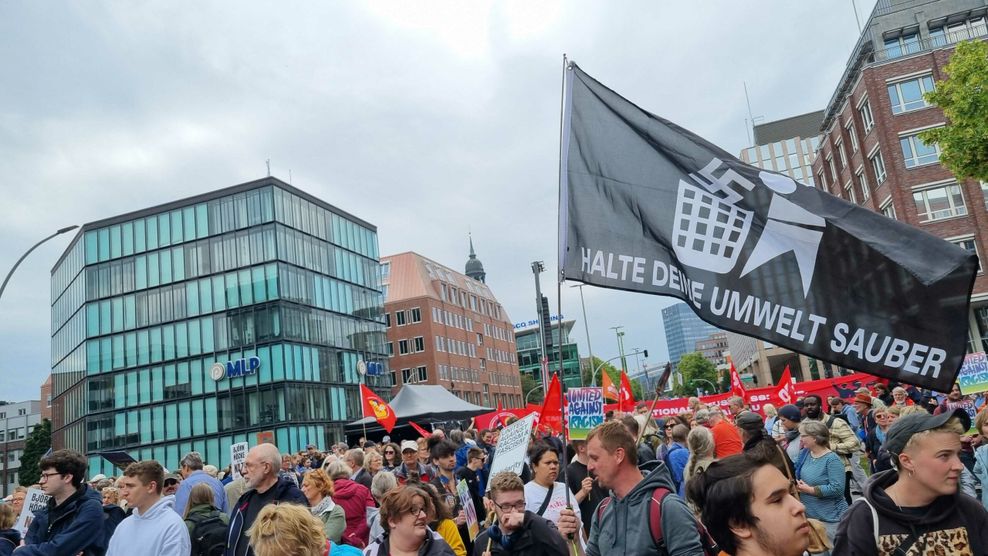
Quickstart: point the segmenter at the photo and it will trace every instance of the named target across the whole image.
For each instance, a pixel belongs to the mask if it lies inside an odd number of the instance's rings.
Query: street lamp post
[[[623,325],[613,327],[609,327],[613,330],[615,330],[622,367],[622,368],[626,373],[628,371],[627,362],[624,352],[623,339],[624,333],[623,329]]]
[[[690,381],[693,382],[703,382],[710,385],[712,389],[712,391],[716,391],[717,390],[717,386],[710,381],[703,379],[702,379],[695,378]]]
[[[578,284],[569,287],[575,287],[579,288],[580,293],[582,309],[588,348],[590,364],[592,368],[594,359],[590,339],[589,328],[583,292],[583,287],[587,284]],[[583,385],[582,378],[582,372],[580,373],[581,379],[581,386]]]
[[[620,354],[619,356],[614,357],[603,362],[594,369],[592,375],[592,384],[595,388],[597,386],[596,379],[597,372],[600,371],[603,366],[612,361],[622,358]]]
[[[534,392],[538,391],[543,390],[543,387],[540,385],[532,389],[526,394],[525,399],[525,405],[527,406],[530,395]]]
[[[0,288],[0,298],[1,298],[10,279],[13,274],[25,258],[37,248],[41,245],[57,236],[78,228],[77,224],[62,228],[51,235],[41,240],[25,252],[17,261],[6,276]]]
[[[62,228],[38,242],[25,252],[16,262],[7,274],[0,288],[0,300],[7,285],[13,274],[19,266],[36,248],[57,236],[78,228],[77,224]],[[9,439],[5,439],[3,445],[3,462],[7,463],[8,455],[8,445]],[[5,489],[8,482],[8,466],[4,465],[2,476],[3,484]]]

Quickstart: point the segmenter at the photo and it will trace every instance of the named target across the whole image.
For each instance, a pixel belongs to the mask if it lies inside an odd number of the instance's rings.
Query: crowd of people
[[[87,459],[72,450],[56,450],[41,459],[39,487],[50,497],[46,508],[36,512],[24,538],[13,528],[27,492],[21,488],[0,506],[0,556],[152,555],[199,556],[445,555],[449,556],[605,554],[682,555],[921,554],[988,554],[988,487],[978,496],[978,485],[988,483],[988,410],[978,412],[972,424],[970,404],[957,387],[935,404],[911,399],[908,390],[880,388],[860,390],[848,401],[809,395],[790,405],[763,408],[765,416],[749,410],[741,398],[731,400],[727,411],[690,399],[690,412],[653,420],[644,404],[631,414],[611,414],[583,440],[564,443],[558,436],[533,434],[521,473],[490,473],[498,430],[436,430],[427,438],[335,445],[325,452],[312,445],[298,454],[282,453],[273,443],[251,447],[240,470],[217,470],[194,451],[183,456],[177,473],[168,473],[156,460],[131,463],[119,477],[86,477]],[[456,489],[464,480],[479,523],[479,534],[472,540],[464,500]]]

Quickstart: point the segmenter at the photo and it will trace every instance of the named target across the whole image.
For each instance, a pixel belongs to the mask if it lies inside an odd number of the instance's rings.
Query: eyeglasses
[[[63,474],[56,472],[48,473],[42,472],[40,475],[39,482],[43,482],[48,480],[51,477]]]
[[[499,504],[491,500],[494,505],[503,512],[507,511],[511,511],[524,512],[526,508],[526,502],[523,500],[517,502],[513,504]]]
[[[670,429],[674,428],[675,425],[674,424],[670,424],[665,426],[666,429]]]
[[[417,516],[421,514],[426,512],[425,508],[421,506],[414,506],[409,511],[410,515]]]

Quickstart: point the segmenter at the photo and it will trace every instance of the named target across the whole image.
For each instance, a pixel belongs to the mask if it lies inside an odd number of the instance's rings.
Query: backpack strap
[[[664,499],[671,491],[665,487],[657,487],[653,492],[650,501],[648,516],[649,520],[649,529],[655,546],[662,548],[664,545],[664,540],[661,519],[662,515],[661,504]]]
[[[542,517],[548,507],[550,501],[552,497],[554,490],[554,485],[550,488],[549,488],[546,495],[537,512],[536,512],[538,516]]]
[[[601,500],[596,510],[597,514],[598,524],[601,520],[603,515],[606,508],[611,501],[611,497],[609,496]]]
[[[869,509],[872,517],[873,531],[873,536],[876,548],[879,546],[879,519],[876,508],[867,500],[867,498],[862,496],[859,500],[866,505]],[[915,542],[915,539],[912,541]]]

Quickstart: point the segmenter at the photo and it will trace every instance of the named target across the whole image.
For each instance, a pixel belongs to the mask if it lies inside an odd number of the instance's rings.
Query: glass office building
[[[520,330],[516,329],[515,334],[519,368],[520,373],[531,375],[534,380],[541,385],[541,336],[539,332],[540,328],[536,327]],[[580,359],[576,342],[570,341],[570,334],[575,322],[571,320],[562,322],[563,383],[568,387],[582,387]],[[549,348],[549,368],[551,373],[558,369],[560,327],[554,321],[551,325],[551,340],[552,344]]]
[[[272,438],[283,452],[343,440],[343,425],[360,417],[358,360],[383,364],[383,377],[363,377],[369,385],[387,391],[387,362],[376,227],[274,178],[268,178],[84,225],[52,271],[53,446],[76,449],[88,455],[91,474],[113,472],[100,453],[123,450],[138,460],[154,458],[173,470],[184,453],[197,449],[211,465],[227,466],[231,443]]]

